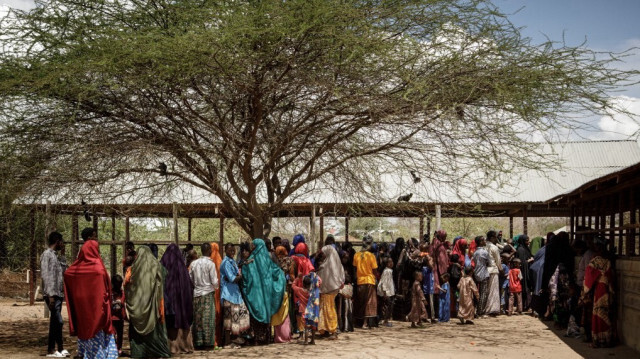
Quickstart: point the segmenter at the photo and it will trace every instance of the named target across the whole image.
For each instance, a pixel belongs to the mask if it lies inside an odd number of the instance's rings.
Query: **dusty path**
[[[318,340],[316,346],[305,346],[295,343],[202,352],[182,357],[189,358],[277,358],[281,357],[300,358],[364,358],[399,359],[436,357],[441,358],[510,358],[514,359],[563,358],[640,358],[640,354],[625,346],[619,346],[613,349],[590,349],[578,339],[563,338],[561,332],[556,332],[540,321],[527,316],[502,317],[477,320],[475,325],[460,325],[454,321],[448,324],[429,325],[422,329],[411,329],[407,323],[394,323],[394,328],[381,328],[370,331],[358,330],[354,333],[341,334],[337,341]],[[41,302],[36,307],[15,306],[13,301],[0,300],[0,350],[4,358],[32,358],[45,355],[48,320],[43,318],[43,307]],[[76,347],[74,340],[66,335],[65,340],[68,349],[73,353]],[[65,333],[68,334],[68,328],[65,324]]]

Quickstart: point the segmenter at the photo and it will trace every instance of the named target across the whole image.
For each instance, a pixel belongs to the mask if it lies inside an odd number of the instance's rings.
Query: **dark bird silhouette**
[[[158,167],[160,171],[160,175],[163,176],[167,176],[167,166],[164,162],[160,162]]]
[[[410,171],[410,173],[413,179],[413,182],[417,184],[418,183],[421,181],[421,180],[422,179],[417,176],[416,171]]]
[[[397,201],[400,202],[409,202],[413,194],[411,193],[409,193],[409,194],[398,197]]]
[[[83,200],[81,200],[81,204],[83,207],[83,209],[84,217],[87,222],[91,222],[91,217],[88,210],[87,203]]]

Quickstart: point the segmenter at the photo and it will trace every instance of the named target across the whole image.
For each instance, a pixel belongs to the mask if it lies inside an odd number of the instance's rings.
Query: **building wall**
[[[619,293],[618,300],[619,315],[618,328],[621,340],[627,345],[635,350],[640,351],[640,330],[638,330],[640,321],[640,259],[618,259],[616,263]]]

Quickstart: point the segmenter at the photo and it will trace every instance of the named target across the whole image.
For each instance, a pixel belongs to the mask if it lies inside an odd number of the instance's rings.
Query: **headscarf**
[[[543,271],[544,271],[546,252],[546,246],[541,248],[536,254],[532,263],[529,267],[530,271],[533,276],[533,295],[540,295],[540,291],[542,288]]]
[[[277,248],[276,246],[275,253],[278,258],[280,258],[286,256],[287,256],[288,252],[284,246],[278,246]]]
[[[290,253],[291,249],[292,249],[288,239],[282,239],[281,242],[281,246],[282,246],[286,249],[287,253]]]
[[[513,241],[513,245],[516,250],[519,247],[520,243],[520,237],[523,235],[516,235],[515,237],[514,235]]]
[[[222,261],[222,257],[221,257],[218,243],[214,242],[210,242],[211,249],[211,253],[210,257],[214,263],[215,265],[216,271],[218,278],[219,281],[220,279],[220,266]]]
[[[445,245],[444,244],[447,233],[443,230],[438,230],[430,247],[429,251],[434,259],[436,272],[434,271],[438,277],[448,272],[449,262],[449,258],[447,254]]]
[[[463,238],[460,238],[455,242],[454,247],[451,253],[452,255],[457,254],[458,256],[458,263],[463,266],[465,265],[465,253],[462,249],[463,246],[467,246],[467,240]]]
[[[315,270],[313,265],[308,257],[308,246],[303,242],[299,242],[294,249],[295,253],[293,257],[292,257],[296,263],[297,269],[297,273],[304,276]]]
[[[76,260],[64,273],[64,287],[71,335],[83,340],[93,339],[102,330],[107,334],[114,334],[111,318],[111,285],[109,277],[100,256],[97,241],[89,240],[84,243]]]
[[[543,238],[539,236],[534,238],[531,241],[530,250],[533,256],[534,255],[535,255],[540,248],[542,247],[542,244]]]
[[[338,253],[332,245],[326,245],[322,247],[322,251],[325,256],[325,260],[321,265],[318,271],[318,275],[322,280],[322,284],[320,288],[321,293],[326,294],[338,290],[344,283],[345,279],[344,270]]]
[[[175,315],[174,326],[177,329],[189,329],[193,321],[193,292],[189,273],[182,259],[182,254],[178,246],[174,242],[167,247],[162,257],[160,262],[168,272],[165,279],[164,296],[165,306],[167,314],[171,314]]]
[[[125,287],[126,308],[129,314],[130,322],[137,333],[144,335],[151,333],[155,328],[157,322],[162,320],[162,315],[160,305],[163,298],[164,270],[162,266],[153,255],[148,246],[140,246],[135,260],[131,268],[131,280]]]
[[[309,297],[306,308],[304,318],[307,325],[317,328],[319,320],[319,312],[320,308],[319,304],[320,288],[320,283],[321,279],[313,271],[309,274],[311,281],[311,288],[309,293]]]
[[[247,263],[242,268],[243,279],[241,288],[246,300],[246,304],[250,312],[254,319],[261,323],[270,323],[271,318],[279,309],[282,303],[286,283],[284,274],[280,267],[273,262],[267,249],[265,243],[262,239],[253,239],[254,248]]]
[[[295,254],[295,249],[299,243],[305,243],[305,238],[303,234],[299,234],[295,235],[292,242],[292,247],[294,247],[290,250],[289,255],[292,256]]]

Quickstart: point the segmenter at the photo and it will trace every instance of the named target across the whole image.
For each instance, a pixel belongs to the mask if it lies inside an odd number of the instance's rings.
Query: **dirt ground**
[[[411,329],[408,323],[394,322],[393,328],[379,328],[371,331],[357,330],[353,333],[341,334],[337,341],[317,340],[316,346],[305,346],[294,342],[287,344],[275,344],[267,346],[217,350],[210,352],[197,352],[184,358],[263,358],[289,357],[296,358],[372,358],[391,359],[426,358],[436,354],[438,358],[511,358],[515,359],[564,358],[640,358],[640,354],[623,345],[610,349],[591,349],[579,339],[565,338],[562,332],[554,330],[541,321],[528,316],[501,317],[477,320],[475,325],[461,325],[456,321],[446,324],[427,325],[424,329]],[[4,358],[33,358],[45,355],[49,320],[44,318],[42,301],[32,307],[23,302],[0,298],[0,351]],[[74,338],[68,338],[68,328],[65,323],[65,345],[70,352],[75,353],[76,345]],[[63,315],[66,324],[66,310],[63,309]],[[125,340],[125,352],[129,349]]]

